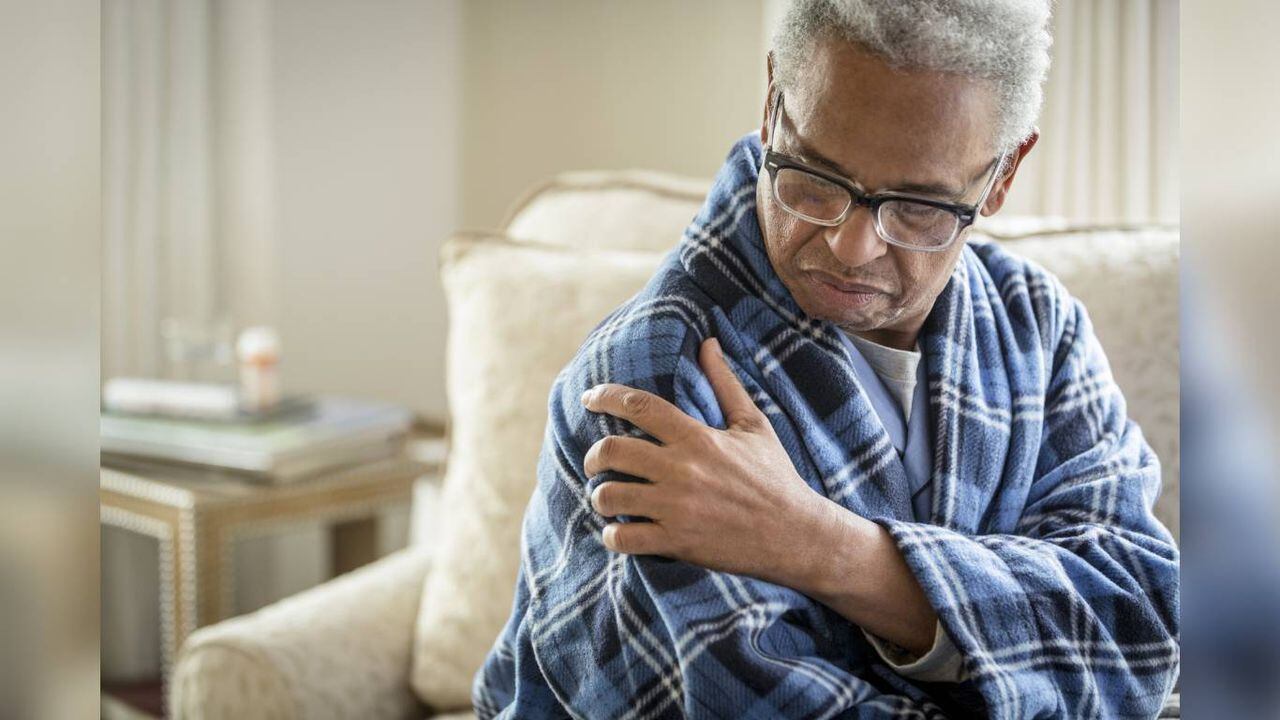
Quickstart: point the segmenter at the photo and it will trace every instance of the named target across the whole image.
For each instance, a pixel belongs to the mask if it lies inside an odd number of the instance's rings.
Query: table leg
[[[334,524],[332,528],[332,567],[334,575],[340,575],[378,559],[379,521],[376,515],[371,517]]]

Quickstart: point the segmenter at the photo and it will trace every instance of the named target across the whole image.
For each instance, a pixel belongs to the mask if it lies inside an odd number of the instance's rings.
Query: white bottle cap
[[[267,326],[256,326],[245,329],[239,334],[236,347],[238,359],[242,362],[257,362],[278,360],[280,353],[280,340],[275,330]]]

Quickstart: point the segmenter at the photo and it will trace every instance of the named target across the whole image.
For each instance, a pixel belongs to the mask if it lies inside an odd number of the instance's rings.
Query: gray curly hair
[[[774,75],[781,89],[791,89],[815,38],[836,37],[855,43],[896,69],[941,71],[979,78],[994,83],[1000,108],[994,141],[997,152],[1008,153],[1031,134],[1043,100],[1042,84],[1048,72],[1052,39],[1048,29],[1051,0],[794,0],[773,39]]]

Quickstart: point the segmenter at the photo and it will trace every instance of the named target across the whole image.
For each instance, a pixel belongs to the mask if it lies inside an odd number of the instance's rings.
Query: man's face
[[[767,137],[773,118],[768,118],[762,136],[776,151],[797,157],[852,181],[868,194],[892,189],[970,206],[979,200],[996,156],[991,143],[995,104],[989,86],[953,75],[898,72],[848,42],[819,40],[812,48],[809,64],[795,88],[788,88],[776,138]],[[869,208],[854,208],[840,226],[830,227],[809,223],[786,212],[774,198],[769,173],[761,171],[757,192],[759,218],[771,264],[802,309],[812,317],[829,320],[846,330],[883,344],[908,348],[951,274],[964,243],[963,235],[943,252],[921,252],[887,244],[877,235]]]

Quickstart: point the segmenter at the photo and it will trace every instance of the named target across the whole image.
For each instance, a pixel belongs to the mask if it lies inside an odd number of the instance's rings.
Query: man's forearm
[[[792,587],[821,602],[866,631],[923,656],[933,644],[938,617],[887,530],[878,524],[861,517],[820,495],[815,502],[812,515],[813,546],[823,552],[804,555],[793,571]]]

